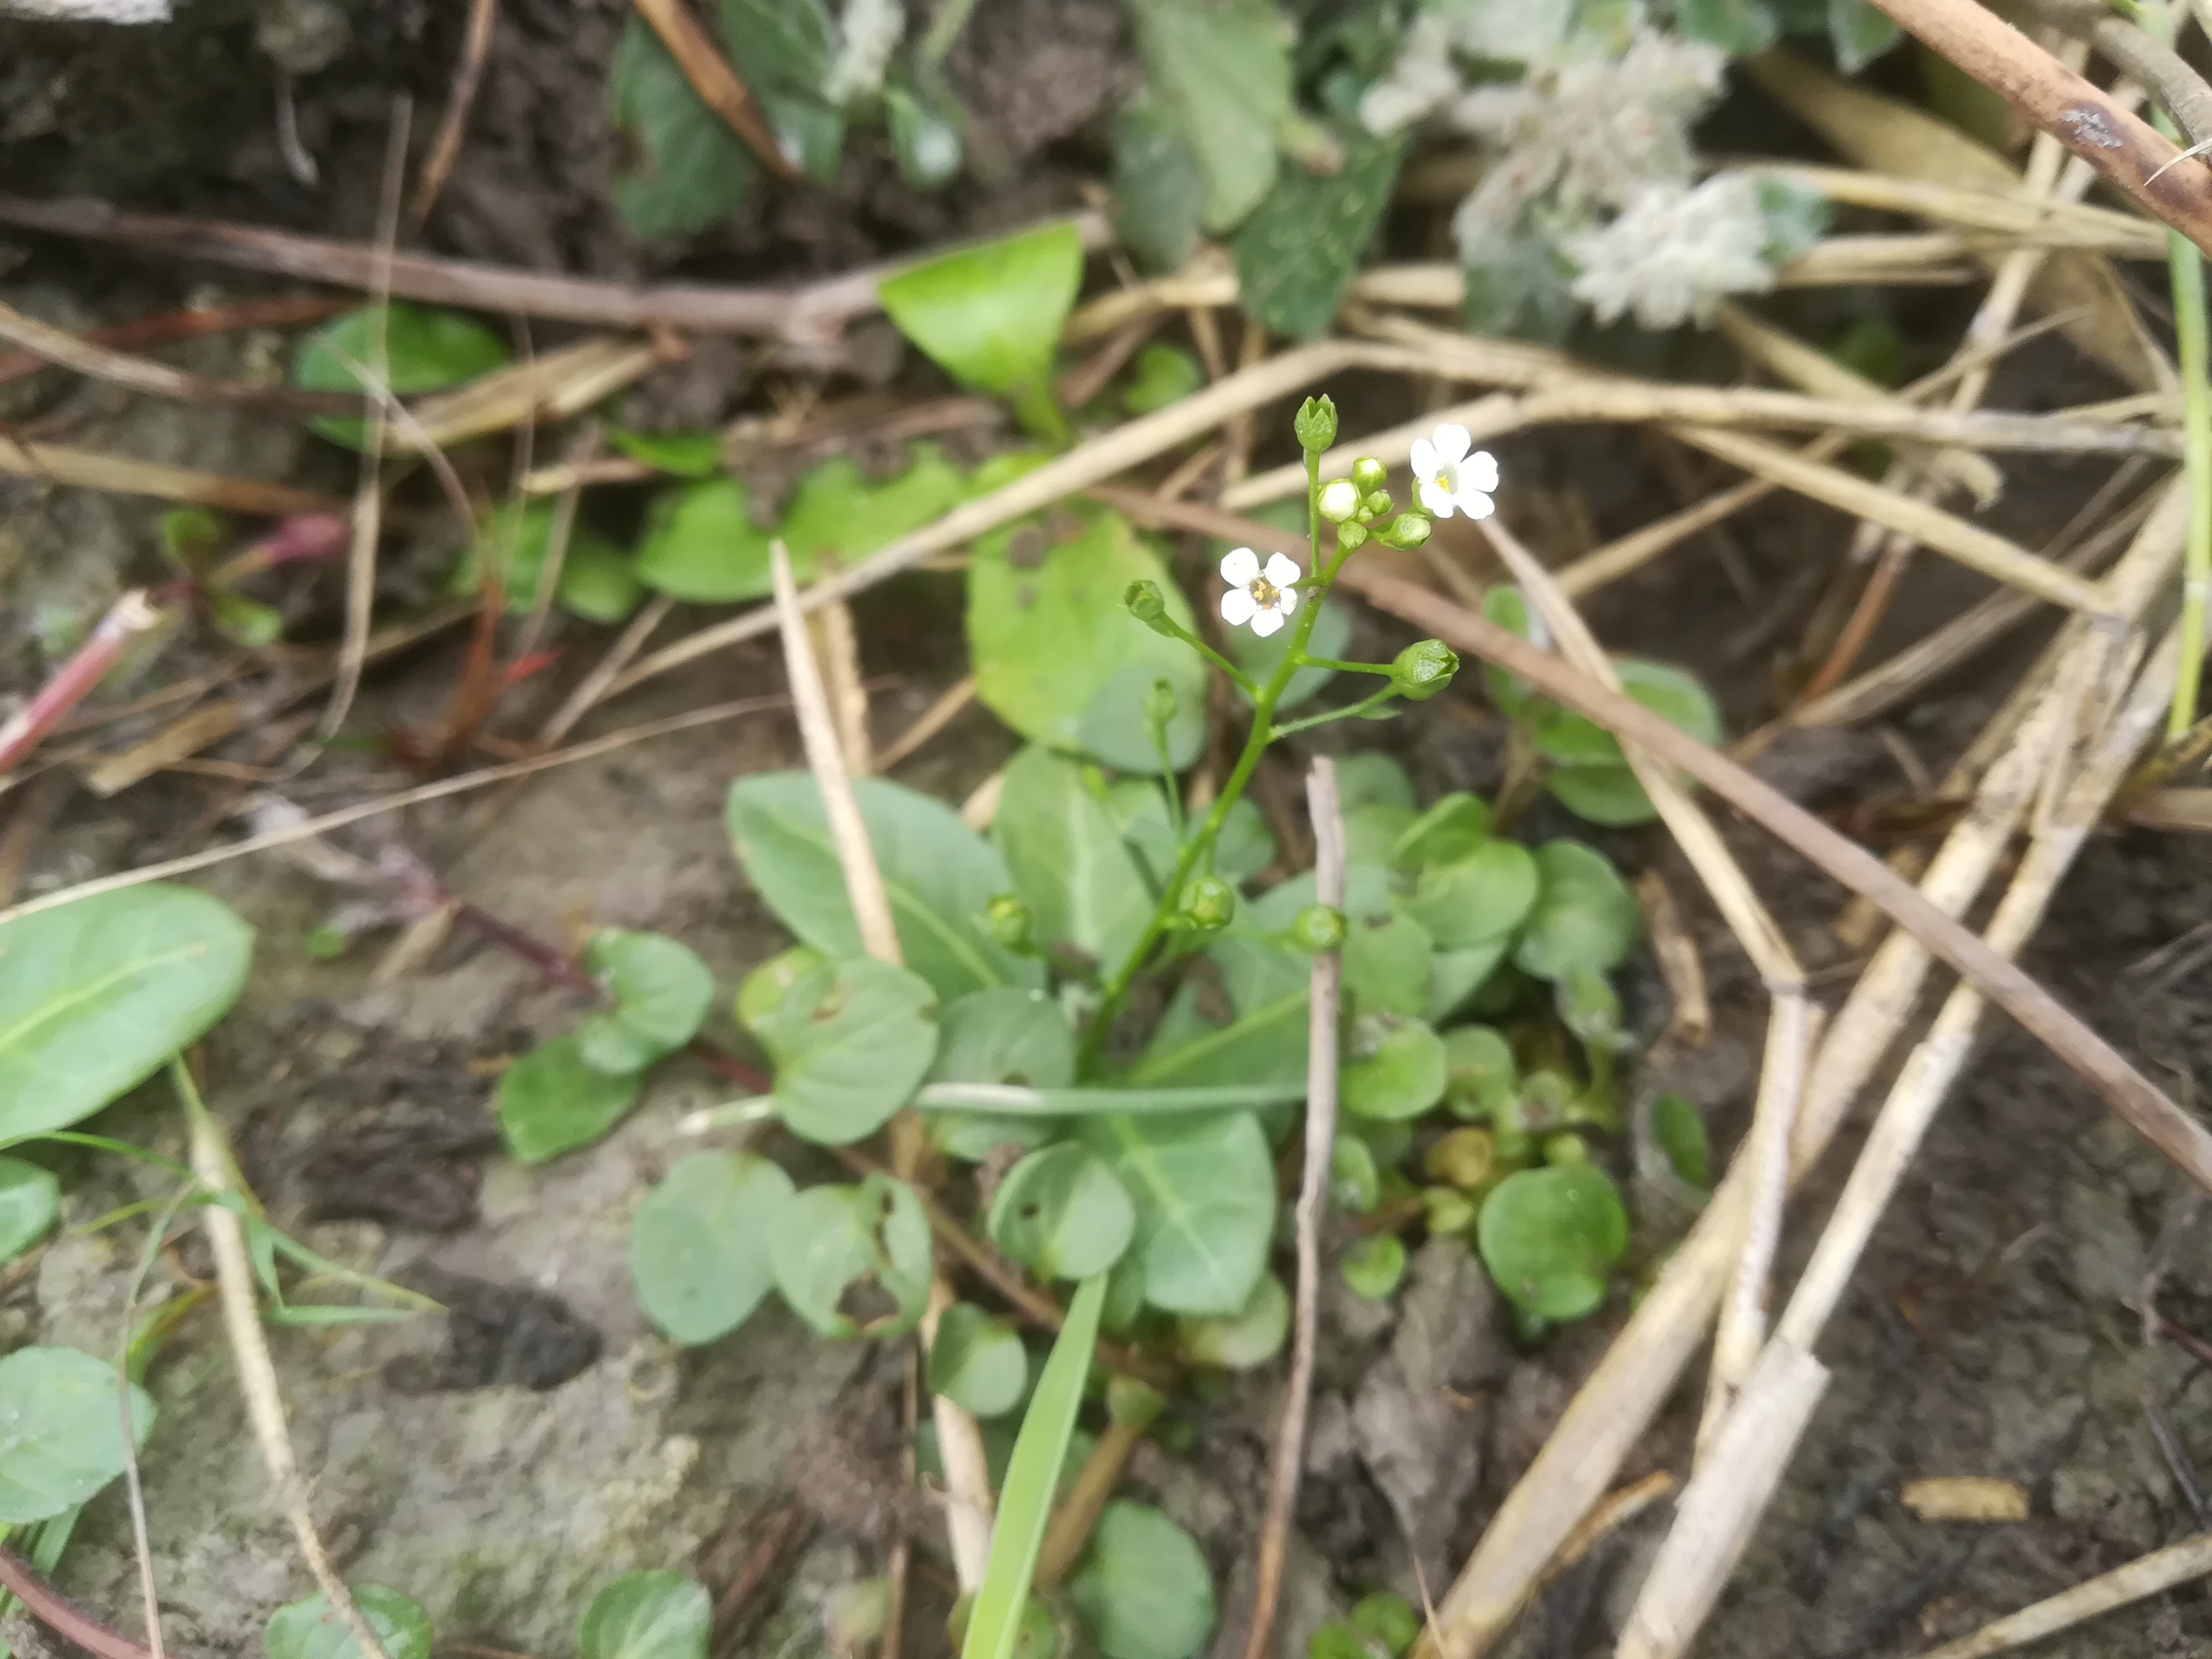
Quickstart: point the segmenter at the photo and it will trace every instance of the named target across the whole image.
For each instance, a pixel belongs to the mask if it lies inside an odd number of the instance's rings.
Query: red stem
[[[156,626],[162,615],[144,590],[135,590],[125,594],[112,605],[89,636],[21,711],[0,728],[0,777],[4,777],[58,721],[70,712],[110,672],[134,638]]]
[[[104,1659],[151,1659],[150,1649],[104,1624],[62,1595],[15,1553],[0,1547],[0,1586],[14,1595],[34,1618],[64,1639]]]

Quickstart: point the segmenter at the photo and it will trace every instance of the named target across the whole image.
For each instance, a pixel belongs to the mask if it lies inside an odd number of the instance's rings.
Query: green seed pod
[[[1409,512],[1401,514],[1378,534],[1388,545],[1404,550],[1417,548],[1428,540],[1432,530],[1431,522],[1426,516],[1417,512]]]
[[[1180,908],[1183,918],[1197,930],[1209,932],[1225,927],[1235,915],[1237,899],[1231,884],[1218,876],[1208,875],[1194,879],[1183,889]]]
[[[1178,704],[1172,684],[1165,679],[1155,680],[1146,695],[1143,705],[1144,717],[1150,727],[1164,727],[1174,720],[1177,712]]]
[[[1390,682],[1400,695],[1411,701],[1423,700],[1437,694],[1449,684],[1460,664],[1456,654],[1437,639],[1425,639],[1407,647],[1393,661]]]
[[[1018,894],[1008,893],[997,895],[987,902],[981,917],[984,929],[997,943],[1010,950],[1026,950],[1031,943],[1032,915],[1027,904]]]
[[[1348,927],[1343,911],[1323,904],[1307,905],[1297,912],[1289,929],[1292,942],[1301,950],[1316,954],[1338,950],[1342,946]]]
[[[1295,420],[1295,432],[1302,448],[1310,452],[1323,451],[1334,443],[1338,428],[1337,414],[1332,399],[1325,396],[1306,398]]]

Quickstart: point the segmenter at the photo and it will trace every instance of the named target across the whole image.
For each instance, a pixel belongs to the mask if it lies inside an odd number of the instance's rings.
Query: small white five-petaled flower
[[[1449,518],[1455,509],[1471,519],[1489,517],[1494,506],[1491,493],[1498,487],[1499,471],[1494,457],[1487,451],[1469,452],[1471,436],[1464,427],[1455,424],[1439,425],[1431,439],[1414,440],[1409,459],[1420,503],[1434,518]]]
[[[1281,628],[1297,606],[1299,568],[1293,560],[1280,553],[1270,554],[1263,569],[1256,554],[1250,548],[1237,548],[1223,558],[1219,572],[1230,587],[1221,598],[1220,609],[1224,620],[1232,627],[1249,624],[1255,634],[1266,638]]]

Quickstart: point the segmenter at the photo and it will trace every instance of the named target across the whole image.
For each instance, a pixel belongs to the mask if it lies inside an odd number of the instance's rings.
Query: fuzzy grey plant
[[[880,94],[892,58],[904,33],[906,17],[902,0],[848,0],[839,21],[840,48],[822,88],[825,100],[841,109]]]
[[[1602,227],[1571,232],[1561,239],[1565,251],[1580,268],[1571,290],[1604,323],[1630,312],[1646,329],[1668,329],[1692,319],[1705,324],[1723,296],[1772,288],[1775,275],[1764,253],[1771,235],[1756,181],[1741,173],[1723,173],[1689,188],[1670,183],[1644,185],[1614,218]]]

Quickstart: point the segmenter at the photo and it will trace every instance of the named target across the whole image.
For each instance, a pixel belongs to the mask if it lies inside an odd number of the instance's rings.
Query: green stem
[[[1355,704],[1301,719],[1276,728],[1274,736],[1281,737],[1335,721],[1364,715],[1398,694],[1395,686],[1385,687]]]
[[[1190,631],[1183,627],[1171,617],[1163,616],[1151,626],[1185,644],[1222,670],[1249,699],[1257,699],[1259,687],[1248,674]]]
[[[1389,675],[1394,672],[1392,665],[1351,662],[1307,657],[1300,666],[1326,669],[1333,671]]]

